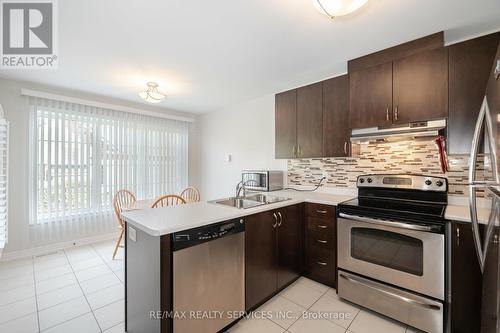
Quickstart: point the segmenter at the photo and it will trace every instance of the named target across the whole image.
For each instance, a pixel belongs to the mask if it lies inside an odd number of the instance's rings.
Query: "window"
[[[135,193],[140,198],[153,198],[161,194],[178,193],[187,185],[187,160],[188,122],[152,117],[71,103],[31,97],[30,100],[32,113],[31,136],[32,143],[31,200],[30,208],[31,222],[36,223],[101,218],[112,213],[112,200],[116,191],[125,188]]]
[[[8,143],[9,135],[9,124],[4,118],[3,112],[0,105],[0,249],[3,249],[8,239],[7,229],[8,227],[8,161],[9,147]]]

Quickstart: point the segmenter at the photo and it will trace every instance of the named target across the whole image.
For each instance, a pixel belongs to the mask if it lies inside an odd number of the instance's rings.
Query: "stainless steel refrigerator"
[[[469,165],[469,200],[475,246],[479,263],[483,274],[481,309],[481,333],[500,333],[500,244],[499,240],[500,224],[500,175],[499,171],[500,159],[500,44],[491,70],[485,95],[476,124]],[[488,221],[480,221],[478,217],[478,197],[483,197],[491,203]],[[482,229],[479,225],[480,222],[486,223]],[[480,153],[480,147],[484,147],[484,153]],[[481,161],[477,161],[480,156]]]

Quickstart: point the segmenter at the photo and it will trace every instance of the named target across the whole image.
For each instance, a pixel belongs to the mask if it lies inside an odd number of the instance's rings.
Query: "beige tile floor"
[[[6,262],[0,262],[0,332],[19,333],[33,333],[37,332],[50,333],[91,333],[98,332],[113,333],[124,332],[124,262],[122,248],[115,260],[111,259],[114,242],[108,241],[57,252],[49,255]],[[408,333],[418,332],[402,324],[381,316],[338,298],[334,289],[305,278],[300,279],[266,303],[248,318],[243,319],[230,329],[230,333],[265,332],[313,333]]]

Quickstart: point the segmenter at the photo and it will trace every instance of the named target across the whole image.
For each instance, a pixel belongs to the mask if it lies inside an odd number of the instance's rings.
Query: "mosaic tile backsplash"
[[[294,159],[288,160],[287,166],[288,184],[293,185],[315,185],[323,176],[327,177],[325,187],[356,187],[356,180],[358,175],[373,173],[398,174],[420,174],[447,177],[449,184],[449,194],[458,195],[467,195],[468,170],[469,156],[463,155],[456,155],[448,156],[450,171],[444,174],[441,172],[437,147],[431,139],[424,140],[414,140],[394,142],[372,143],[357,145],[353,157],[345,158],[328,158]],[[478,156],[478,175],[484,173],[484,156]]]

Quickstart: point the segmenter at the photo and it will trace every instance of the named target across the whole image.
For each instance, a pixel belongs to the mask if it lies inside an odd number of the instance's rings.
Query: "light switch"
[[[225,161],[227,162],[231,162],[232,157],[231,154],[227,154],[225,157]]]
[[[128,237],[131,241],[136,242],[136,229],[133,228],[129,226],[128,229]]]

